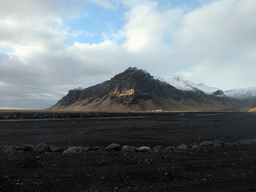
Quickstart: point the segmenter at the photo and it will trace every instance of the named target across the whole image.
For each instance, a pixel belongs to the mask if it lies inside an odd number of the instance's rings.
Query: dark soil
[[[147,113],[127,114],[93,113],[89,115],[85,113],[69,114],[62,113],[62,117],[57,113],[15,113],[15,118],[13,113],[2,113],[0,123],[0,191],[256,191],[256,142],[252,141],[256,138],[256,113]],[[78,154],[64,156],[62,152],[48,153],[25,152],[9,153],[3,151],[9,146],[17,146],[23,143],[35,145],[45,143],[61,147],[75,146],[92,147],[98,146],[103,150],[95,151],[88,151]],[[113,151],[107,152],[102,149],[112,143],[118,143],[122,145],[132,145],[136,147],[149,146],[151,149],[157,145],[161,145],[164,149],[169,146],[177,146],[183,143],[187,144],[189,148],[184,150],[172,150],[148,153],[127,153]],[[215,140],[223,141],[226,145],[219,147],[208,146],[196,149],[190,148],[192,145]],[[244,140],[251,140],[253,144],[240,144]]]

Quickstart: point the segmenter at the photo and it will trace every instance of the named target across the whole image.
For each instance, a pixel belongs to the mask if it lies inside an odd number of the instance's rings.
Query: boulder
[[[137,149],[139,150],[137,151],[142,152],[151,152],[153,151],[149,148],[151,147],[143,146]]]
[[[177,145],[176,149],[181,150],[187,149],[189,147],[185,144],[182,144],[178,146]]]
[[[159,145],[158,145],[154,147],[153,150],[154,152],[158,152],[157,153],[162,151],[163,149],[163,147]]]
[[[112,144],[111,144],[104,149],[106,151],[117,151],[121,150],[121,146],[119,144],[115,143],[114,143]]]
[[[37,152],[42,153],[49,151],[49,145],[48,145],[44,143],[42,143],[38,144],[37,146],[35,146],[33,151]]]
[[[136,147],[132,146],[124,145],[121,150],[121,151],[125,152],[129,152],[133,153],[138,151],[138,149]]]

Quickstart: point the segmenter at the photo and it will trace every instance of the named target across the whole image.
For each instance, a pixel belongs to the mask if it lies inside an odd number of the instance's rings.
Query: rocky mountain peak
[[[137,78],[135,79],[142,78],[152,78],[154,77],[150,75],[147,71],[140,69],[139,69],[135,67],[129,67],[129,68],[125,70],[125,71],[114,76],[111,80],[117,80],[129,78]]]
[[[223,99],[205,95],[202,91],[189,91],[180,90],[169,84],[153,77],[147,71],[133,67],[129,67],[129,68],[110,79],[102,83],[87,88],[82,90],[72,90],[65,96],[54,106],[50,109],[90,110],[107,111],[129,111],[133,110],[137,111],[154,110],[188,110],[198,108],[211,108],[211,107],[223,109],[231,106],[230,102]],[[178,78],[180,82],[183,82],[182,79]]]

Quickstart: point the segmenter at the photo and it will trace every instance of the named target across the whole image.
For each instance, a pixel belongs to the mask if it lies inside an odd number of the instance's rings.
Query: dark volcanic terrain
[[[256,113],[114,113],[45,113],[41,112],[35,113],[24,113],[0,113],[0,147],[0,191],[256,191],[256,185]],[[143,151],[127,152],[118,149],[109,152],[106,147],[112,143],[118,143],[122,146],[127,145],[136,147],[147,146],[153,151]],[[60,152],[36,152],[36,146],[40,143],[60,147]],[[80,146],[83,150],[79,153],[67,155],[63,155],[63,150],[73,146]]]

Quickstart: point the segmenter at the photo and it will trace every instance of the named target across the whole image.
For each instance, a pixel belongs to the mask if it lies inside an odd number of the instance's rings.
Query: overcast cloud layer
[[[0,107],[43,109],[53,105],[71,89],[79,87],[84,88],[109,79],[114,75],[121,72],[130,66],[144,69],[156,77],[160,76],[164,78],[178,76],[184,79],[220,88],[224,90],[238,88],[255,87],[256,77],[256,69],[255,65],[256,57],[256,1],[246,0],[232,0],[198,1],[199,6],[193,8],[186,5],[186,1],[181,5],[169,4],[173,1],[163,1],[143,0],[139,1],[127,0],[120,1],[94,0],[87,1],[29,0],[17,1],[1,0],[0,6]],[[79,36],[87,36],[92,37],[96,34],[88,34],[89,29],[74,30],[68,23],[90,17],[90,12],[87,8],[90,4],[113,13],[119,13],[123,23],[120,28],[113,27],[110,23],[105,23],[109,30],[101,33],[102,41],[98,43],[79,41]],[[74,39],[78,40],[70,45]]]

